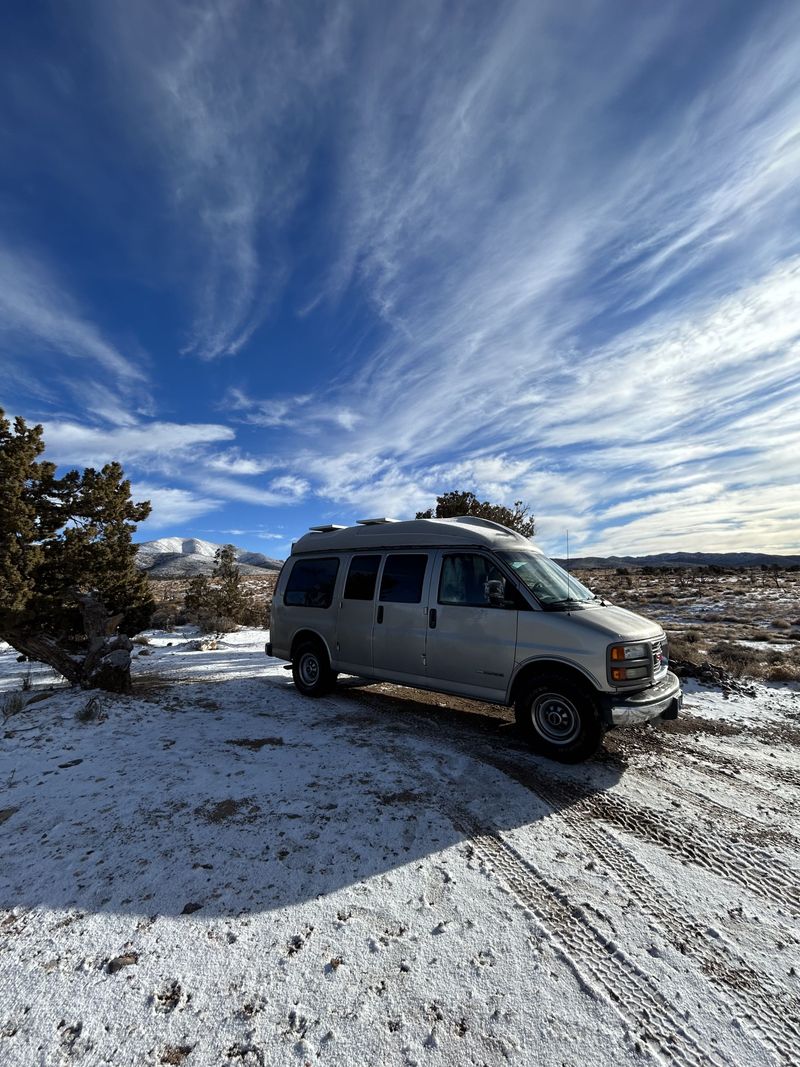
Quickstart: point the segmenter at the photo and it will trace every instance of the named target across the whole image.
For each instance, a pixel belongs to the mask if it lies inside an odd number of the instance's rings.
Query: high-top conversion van
[[[606,604],[514,530],[474,517],[404,521],[362,520],[354,527],[316,526],[294,544],[276,585],[267,655],[291,660],[295,687],[310,697],[330,691],[339,672],[467,697],[515,707],[517,722],[535,751],[563,762],[578,762],[595,753],[605,730],[613,726],[676,717],[683,701],[678,678],[667,669],[667,638],[659,625],[629,611]]]

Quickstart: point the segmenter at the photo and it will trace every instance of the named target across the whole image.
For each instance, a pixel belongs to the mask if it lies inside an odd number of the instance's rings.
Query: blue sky
[[[788,3],[479,2],[180,3],[63,0],[4,5],[0,41],[0,407],[45,425],[49,457],[66,466],[97,465],[116,458],[154,509],[139,538],[192,535],[281,555],[309,524],[382,515],[409,517],[448,489],[465,488],[494,501],[531,503],[542,548],[562,556],[567,528],[573,554],[686,550],[798,551],[800,511],[800,4]]]

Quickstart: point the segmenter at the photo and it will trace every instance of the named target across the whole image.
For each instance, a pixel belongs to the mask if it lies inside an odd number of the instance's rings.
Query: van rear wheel
[[[520,695],[515,704],[516,723],[533,749],[538,753],[563,763],[578,763],[591,757],[600,746],[603,735],[603,726],[598,705],[590,693],[564,679],[553,677],[539,679],[529,685]]]
[[[315,697],[323,695],[333,687],[337,675],[331,670],[327,654],[321,644],[317,641],[307,640],[298,645],[292,660],[292,672],[294,683],[297,689],[306,696]]]

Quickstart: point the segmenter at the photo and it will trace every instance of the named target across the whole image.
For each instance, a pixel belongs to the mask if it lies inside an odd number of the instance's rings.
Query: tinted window
[[[393,603],[417,603],[421,600],[424,576],[427,563],[428,555],[407,555],[389,555],[386,560],[382,577],[380,591],[380,601]]]
[[[377,575],[381,557],[376,555],[354,557],[351,562],[344,593],[344,599],[363,600],[368,601],[373,599]]]
[[[442,562],[438,599],[440,604],[502,608],[516,606],[515,592],[497,566],[487,557],[472,553],[446,554]]]
[[[296,562],[289,577],[284,596],[284,604],[291,606],[299,606],[323,608],[329,607],[332,601],[335,582],[339,564],[338,559],[304,559]]]

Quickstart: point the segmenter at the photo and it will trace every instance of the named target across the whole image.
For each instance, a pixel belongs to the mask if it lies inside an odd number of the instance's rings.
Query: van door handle
[[[376,620],[379,625],[383,623],[384,610],[383,605],[379,605],[377,609],[377,618]]]
[[[437,609],[432,607],[429,611],[429,627],[432,629],[436,628],[437,620]]]

